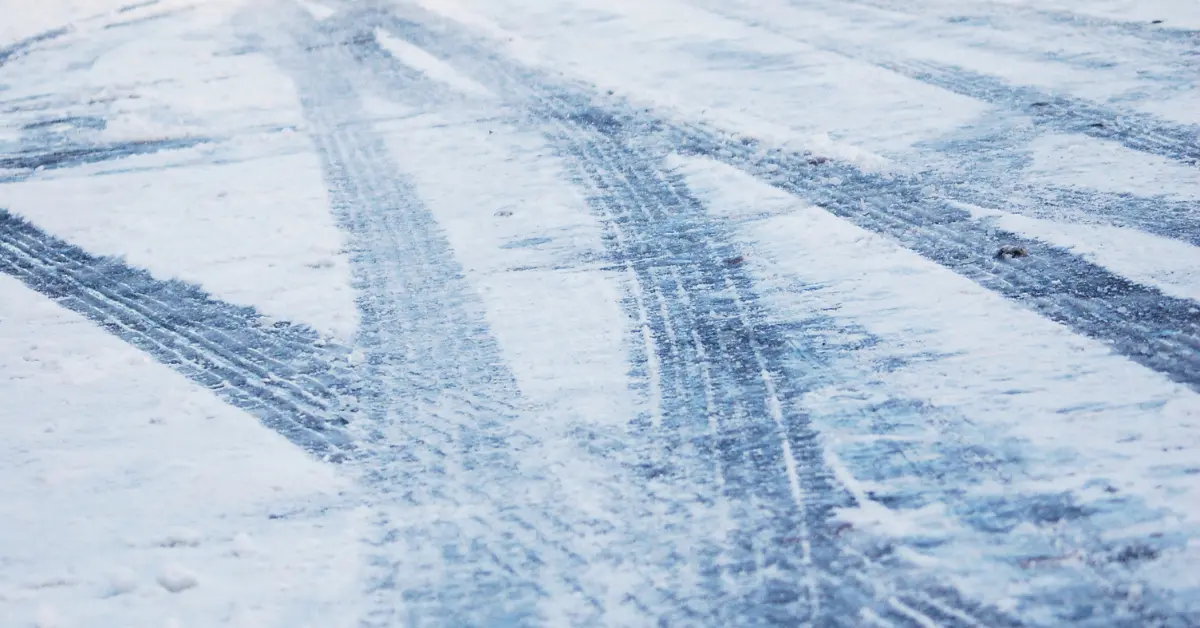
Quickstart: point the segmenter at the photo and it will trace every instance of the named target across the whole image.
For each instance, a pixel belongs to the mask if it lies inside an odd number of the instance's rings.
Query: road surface
[[[58,0],[36,10],[12,1],[0,30],[0,444],[0,615],[20,626],[1200,626],[1200,49],[1200,8],[1181,2],[798,0],[152,0],[140,3]]]

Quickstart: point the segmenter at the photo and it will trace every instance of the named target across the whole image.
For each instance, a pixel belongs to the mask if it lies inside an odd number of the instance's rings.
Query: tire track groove
[[[329,187],[334,215],[347,234],[362,323],[360,346],[366,351],[366,420],[358,432],[366,443],[360,457],[378,522],[368,625],[533,625],[551,612],[564,614],[587,626],[622,604],[644,605],[669,595],[655,579],[667,573],[656,565],[646,570],[642,559],[628,549],[646,537],[629,531],[640,519],[622,510],[578,513],[543,460],[560,458],[556,434],[526,408],[484,320],[482,303],[473,293],[445,235],[390,157],[381,137],[355,121],[362,114],[355,88],[347,79],[371,48],[336,39],[346,25],[334,19],[326,27],[303,21],[294,42],[276,46],[277,60],[296,81]]]
[[[345,410],[340,404],[353,398],[354,382],[344,360],[346,351],[334,346],[317,347],[315,334],[290,327],[262,329],[255,324],[258,315],[249,309],[226,305],[181,282],[161,282],[111,259],[93,257],[48,235],[7,212],[0,212],[0,259],[5,260],[8,272],[29,286],[90,319],[232,403],[255,414],[267,425],[313,453],[338,460],[352,447],[347,437],[329,417]],[[231,329],[244,328],[238,340],[222,333],[213,341],[202,336],[217,326]],[[283,368],[270,374],[259,363],[270,350],[279,356],[268,361]],[[325,372],[329,385],[299,374],[300,370]]]

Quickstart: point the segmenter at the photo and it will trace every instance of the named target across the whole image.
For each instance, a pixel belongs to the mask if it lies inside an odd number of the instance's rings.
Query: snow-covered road
[[[1200,7],[1180,0],[155,0],[0,0],[0,474],[0,626],[857,626],[1200,626]]]

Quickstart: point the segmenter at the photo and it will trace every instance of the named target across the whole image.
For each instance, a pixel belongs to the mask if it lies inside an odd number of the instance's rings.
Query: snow
[[[1011,4],[1015,6],[1046,8],[1071,11],[1084,16],[1093,16],[1123,21],[1148,23],[1160,19],[1167,25],[1177,28],[1200,29],[1200,7],[1189,3],[1181,3],[1174,0],[1103,0],[1088,2],[1072,2],[1068,0],[1052,0],[1046,3],[1027,0],[996,0],[997,2]]]
[[[516,59],[531,65],[535,65],[541,62],[540,46],[508,29],[502,28],[495,22],[474,11],[455,0],[415,0],[416,4],[425,10],[471,28],[492,40]]]
[[[212,1],[189,13],[187,21],[166,22],[162,33],[112,45],[83,71],[61,72],[73,62],[69,54],[47,57],[51,72],[24,74],[21,89],[105,94],[116,99],[103,110],[105,129],[73,131],[75,140],[115,142],[198,136],[217,138],[190,150],[141,156],[65,170],[39,172],[28,181],[0,185],[0,206],[31,220],[64,239],[95,254],[120,256],[163,279],[176,278],[195,283],[221,299],[249,306],[276,318],[307,324],[324,334],[347,342],[358,325],[342,236],[328,212],[328,198],[320,167],[307,139],[289,131],[302,124],[297,96],[289,80],[264,57],[221,55],[233,42],[187,36],[228,21],[238,4]],[[94,113],[70,103],[62,111],[39,114],[44,117]],[[185,64],[192,72],[181,75],[176,69]]]
[[[177,563],[170,563],[165,566],[156,577],[157,583],[165,590],[171,593],[179,593],[195,587],[199,585],[199,579],[197,575],[187,568]]]
[[[109,574],[109,582],[107,595],[114,596],[126,594],[134,592],[138,586],[138,580],[136,572],[129,567],[119,566],[112,569]]]
[[[621,293],[620,277],[596,261],[604,255],[600,226],[591,216],[578,193],[567,184],[563,167],[539,138],[498,123],[433,115],[400,116],[398,121],[381,124],[398,165],[413,177],[416,190],[445,231],[465,271],[487,306],[490,325],[507,357],[523,394],[534,404],[564,419],[623,423],[633,412],[627,392],[625,341],[628,323],[620,307]],[[403,148],[415,140],[426,148],[420,154]],[[375,107],[370,113],[381,118],[390,111]]]
[[[556,81],[597,95],[592,102],[761,140],[761,147],[806,151],[887,181],[894,175],[929,178],[938,194],[957,186],[1128,198],[1130,212],[1151,212],[1158,200],[1188,209],[1200,201],[1196,165],[1148,142],[1140,150],[1040,123],[1000,99],[984,102],[888,68],[931,62],[1094,103],[1110,111],[1152,114],[1181,134],[1200,120],[1193,37],[1172,28],[1200,28],[1200,9],[1171,0],[963,0],[819,2],[678,0],[403,0],[396,10],[431,22],[430,38],[457,24],[531,72],[498,78],[473,51],[437,48],[393,30],[396,23],[334,0],[267,5],[247,0],[54,0],[36,3],[0,0],[0,51],[18,45],[0,64],[0,159],[114,147],[96,163],[0,168],[0,208],[93,255],[113,256],[160,279],[192,282],[217,299],[257,309],[262,327],[295,322],[317,330],[320,346],[345,345],[350,368],[366,372],[377,355],[358,347],[360,287],[352,279],[347,239],[329,206],[342,181],[308,135],[313,107],[278,61],[313,37],[362,29],[392,58],[449,91],[406,93],[395,65],[362,63],[352,38],[327,53],[366,110],[354,138],[381,138],[412,207],[433,216],[486,323],[468,332],[495,344],[520,393],[503,427],[521,435],[524,477],[496,475],[514,503],[485,508],[477,487],[436,483],[476,472],[460,427],[382,425],[379,449],[405,451],[421,428],[447,444],[418,497],[364,480],[376,461],[338,466],[309,456],[255,418],[43,294],[0,273],[0,615],[14,626],[356,626],[387,597],[397,618],[408,602],[397,591],[369,590],[380,512],[435,526],[502,511],[517,520],[550,494],[583,526],[529,527],[532,598],[543,622],[643,625],[678,599],[635,605],[645,582],[680,595],[750,582],[702,583],[701,555],[745,532],[760,505],[711,487],[723,461],[672,435],[663,408],[679,401],[662,378],[668,344],[648,322],[660,314],[630,263],[613,263],[614,230],[555,136],[513,89],[524,81]],[[1200,612],[1200,485],[1195,481],[1200,405],[1195,380],[1181,383],[883,237],[709,158],[672,155],[666,162],[705,207],[697,221],[733,245],[763,319],[783,336],[789,373],[750,370],[773,430],[797,415],[809,418],[839,505],[832,514],[839,552],[887,553],[900,575],[938,579],[963,595],[1036,624],[1057,625],[1043,601],[1104,576],[1107,594],[1140,602],[1174,594],[1179,612]],[[1155,215],[1090,215],[948,202],[981,224],[1058,247],[1109,272],[1200,306],[1200,252],[1186,232],[1154,235],[1138,229]],[[933,625],[917,605],[887,594],[859,617],[874,625]],[[1045,504],[1088,514],[989,529],[1001,505]],[[804,511],[801,460],[770,432],[798,511]],[[1154,558],[1113,565],[1101,557],[1155,538]],[[461,547],[412,547],[433,565]],[[178,143],[158,152],[121,156],[120,149],[162,141]],[[776,376],[803,382],[798,399],[776,393]],[[896,582],[866,569],[860,578],[881,592]],[[634,120],[609,140],[628,143],[645,128]],[[65,33],[21,48],[23,40],[62,27]],[[755,587],[780,575],[760,564]],[[695,435],[716,419],[697,409]],[[473,405],[453,420],[490,417]],[[427,376],[415,360],[399,378]],[[740,399],[691,399],[699,407]],[[690,260],[655,259],[671,270]],[[681,552],[656,562],[660,547]]]
[[[567,69],[603,90],[613,90],[639,105],[660,109],[675,117],[706,122],[796,148],[829,151],[831,139],[871,163],[979,117],[988,109],[981,104],[833,52],[720,17],[701,8],[669,0],[651,3],[629,0],[615,2],[548,0],[529,7],[509,0],[468,5],[481,18],[536,44],[544,66]]]
[[[298,4],[311,14],[313,18],[319,21],[323,21],[335,15],[336,11],[322,4],[308,0],[296,0]]]
[[[430,78],[469,95],[485,97],[491,96],[490,92],[483,86],[459,73],[455,68],[422,49],[406,41],[392,36],[382,29],[376,29],[376,38],[382,47],[401,62],[423,73]]]
[[[79,170],[36,178],[21,184],[0,185],[0,204],[92,253],[121,256],[134,265],[146,268],[161,279],[177,278],[193,282],[221,299],[254,307],[273,317],[307,324],[327,335],[348,341],[358,325],[341,234],[333,226],[318,164],[311,154],[260,157],[225,165],[200,165],[162,170],[157,155],[136,161],[148,164],[145,169],[84,177]]]
[[[874,401],[890,398],[910,399],[962,418],[950,424],[919,423],[898,431],[932,443],[948,440],[981,447],[1015,437],[1025,444],[1023,476],[1006,478],[1003,485],[961,484],[956,487],[968,494],[1068,492],[1082,505],[1105,497],[1087,486],[1098,477],[1113,483],[1128,498],[1159,514],[1161,530],[1191,534],[1200,527],[1200,489],[1189,475],[1162,472],[1188,461],[1199,443],[1200,395],[1112,353],[1102,344],[1082,337],[890,242],[776,190],[736,170],[706,159],[677,157],[671,161],[706,202],[738,225],[738,235],[752,251],[746,262],[776,311],[802,319],[819,311],[833,317],[839,326],[859,328],[877,340],[868,348],[844,356],[842,367],[861,374],[811,393],[805,405],[837,461],[839,448],[852,452],[870,426],[849,426],[838,419]],[[1003,551],[992,558],[971,538],[975,533],[935,505],[913,511],[892,512],[873,500],[862,499],[857,509],[839,511],[841,520],[896,538],[942,537],[938,550],[916,550],[973,595],[999,603],[1029,586],[1029,573],[1010,570]],[[854,494],[857,482],[841,463],[830,465]],[[908,363],[880,373],[872,365],[899,359]],[[1004,544],[994,538],[992,552]]]
[[[41,606],[38,611],[35,623],[36,628],[60,628],[62,624],[61,616],[55,608],[51,606]]]
[[[1133,151],[1114,142],[1079,136],[1049,133],[1030,141],[1031,165],[1025,170],[1023,180],[1031,184],[1047,184],[1115,193],[1186,200],[1200,200],[1200,179],[1195,168],[1161,157]]]
[[[18,622],[32,621],[44,606],[57,609],[64,625],[149,625],[177,613],[193,625],[225,625],[229,612],[255,613],[284,625],[347,626],[358,572],[360,515],[342,496],[352,488],[337,470],[308,457],[284,439],[85,320],[5,276],[0,276],[0,382],[6,401],[0,408],[0,471],[9,480],[0,485],[0,499],[6,504],[0,548],[0,615]],[[263,539],[255,556],[236,556],[240,536],[250,534]],[[186,602],[169,601],[167,590],[191,587]]]
[[[1079,253],[1089,260],[1133,281],[1154,287],[1169,295],[1200,302],[1200,248],[1188,243],[1143,232],[1135,229],[1106,225],[1075,224],[1028,217],[959,203],[955,205],[970,212],[974,218],[987,220],[1000,229],[1045,242]]]

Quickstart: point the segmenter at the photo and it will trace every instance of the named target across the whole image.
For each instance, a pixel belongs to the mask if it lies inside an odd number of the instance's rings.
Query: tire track
[[[55,169],[68,168],[138,155],[155,153],[165,150],[176,150],[188,148],[213,141],[208,138],[172,138],[174,139],[141,140],[100,145],[67,147],[59,147],[47,152],[27,151],[8,156],[0,156],[0,169],[6,170],[23,171],[13,175],[6,175],[0,178],[4,182],[20,180],[32,175],[38,169]]]
[[[326,459],[341,461],[353,447],[342,428],[353,405],[354,385],[346,360],[348,350],[332,345],[321,346],[315,333],[308,329],[284,324],[263,328],[255,311],[217,301],[190,285],[175,281],[163,282],[111,258],[95,257],[51,236],[6,211],[0,210],[0,268],[26,285],[91,320],[194,381],[206,387],[232,405],[247,411],[299,446]]]
[[[1017,17],[1025,19],[1032,18],[1045,23],[1067,26],[1086,31],[1131,36],[1145,40],[1148,45],[1166,49],[1168,44],[1173,46],[1172,52],[1187,54],[1187,49],[1200,47],[1200,31],[1167,25],[1161,21],[1131,21],[1054,9],[1023,7],[1007,3],[987,2],[973,2],[973,8],[987,8],[995,13],[980,14],[976,13],[968,17],[960,13],[958,19],[950,18],[953,22],[973,25],[980,22],[990,24],[999,19]],[[911,5],[892,2],[885,0],[849,0],[855,4],[892,11],[903,12],[911,9]],[[1026,20],[1017,26],[1028,25]]]
[[[1013,298],[1051,301],[1054,307],[1034,307],[1058,312],[1078,326],[1120,316],[1137,299],[1174,306],[1174,320],[1184,329],[1192,326],[1184,313],[1195,306],[1135,285],[1064,252],[1024,243],[1049,257],[1029,265],[998,262],[993,255],[998,245],[1015,239],[969,220],[965,213],[948,216],[949,207],[924,192],[927,181],[869,175],[810,155],[789,155],[790,162],[773,163],[755,140],[724,136],[700,127],[664,122],[623,107],[598,107],[586,90],[565,87],[479,51],[463,55],[470,43],[438,41],[448,36],[443,26],[434,35],[405,19],[388,24],[406,38],[462,68],[475,68],[474,79],[528,100],[533,120],[552,125],[551,137],[576,161],[580,185],[589,190],[593,206],[607,218],[617,264],[626,263],[637,278],[630,315],[644,328],[646,358],[643,369],[660,411],[657,426],[697,432],[694,417],[707,415],[716,435],[729,415],[744,421],[750,414],[737,393],[721,395],[713,381],[733,371],[727,382],[747,381],[744,357],[730,356],[731,347],[755,346],[745,340],[761,333],[762,345],[779,350],[778,339],[750,313],[748,336],[702,330],[705,324],[736,319],[712,304],[733,299],[712,294],[714,261],[725,263],[719,243],[729,241],[719,230],[712,232],[683,188],[664,192],[672,175],[661,171],[661,145],[677,146],[754,172],[824,204],[833,199],[836,213],[882,233],[907,234],[906,245]],[[823,621],[856,623],[851,609],[862,608],[878,619],[900,625],[1010,625],[1011,619],[970,603],[935,583],[892,585],[897,576],[872,557],[842,546],[828,537],[807,540],[829,568],[815,570],[824,590],[802,603],[792,599],[761,618],[767,624],[796,612],[831,613]],[[699,450],[698,458],[712,460],[713,483],[724,496],[753,472],[763,473],[765,468],[727,457],[717,445]],[[744,492],[725,502],[758,506],[781,498],[777,487],[765,500]],[[1171,616],[1153,604],[1136,610],[1147,622]],[[758,600],[732,609],[763,608],[771,586],[760,586]],[[770,529],[771,514],[738,512],[743,522],[755,519]],[[667,431],[654,437],[668,444],[695,436]],[[1195,363],[1195,347],[1187,339],[1175,352]],[[793,575],[780,590],[813,590]],[[762,436],[739,425],[738,439],[762,442]],[[678,269],[699,270],[700,284],[690,284]],[[1156,330],[1152,322],[1129,330],[1145,338]],[[955,244],[950,256],[938,257],[932,245]],[[1122,603],[1098,589],[1094,598],[1118,607]],[[1078,276],[1084,281],[1060,290],[1054,282]],[[817,194],[825,187],[844,187],[844,196]],[[760,476],[746,483],[769,488],[773,478]],[[815,610],[805,602],[832,599],[829,608]],[[883,192],[885,198],[868,207],[863,198]],[[808,179],[804,187],[788,183],[789,175]],[[675,455],[676,469],[696,463]],[[697,313],[690,304],[701,301],[710,307]],[[919,237],[933,240],[923,246],[912,246]],[[682,294],[674,304],[663,294]],[[1098,573],[1094,581],[1105,582],[1111,577]],[[826,494],[827,504],[843,497]],[[702,474],[676,473],[689,479]],[[697,398],[706,403],[697,413]],[[1125,305],[1104,302],[1111,297]],[[834,170],[813,171],[820,165]],[[955,232],[965,225],[964,237]]]
[[[70,33],[72,29],[68,25],[43,32],[20,40],[6,47],[0,48],[0,67],[15,57],[27,52],[39,43],[56,39]]]
[[[969,97],[1030,116],[1036,125],[1066,133],[1080,134],[1103,140],[1115,141],[1130,149],[1172,159],[1191,166],[1200,166],[1200,127],[1168,122],[1147,114],[1111,108],[1088,100],[1055,94],[1032,86],[1010,84],[998,78],[960,68],[927,61],[909,60],[878,60],[876,65],[914,79]]]
[[[1200,126],[1170,122],[1149,114],[1111,107],[1089,100],[1058,94],[1030,85],[1014,85],[1002,79],[963,68],[925,60],[895,58],[888,54],[859,45],[844,43],[818,32],[794,33],[784,28],[747,16],[742,12],[704,2],[705,9],[717,15],[851,59],[874,65],[912,79],[1028,117],[1039,127],[1116,142],[1130,149],[1171,159],[1192,166],[1200,166]]]
[[[1030,12],[1056,23],[1071,25],[1096,31],[1108,31],[1138,37],[1151,44],[1161,44],[1164,40],[1180,46],[1182,54],[1193,57],[1200,53],[1200,30],[1176,27],[1150,22],[1128,21],[1057,10],[1034,10]]]
[[[1022,181],[1020,173],[1031,165],[1033,158],[1027,147],[1036,137],[1036,129],[1008,124],[1000,121],[996,128],[981,134],[974,130],[918,146],[937,151],[940,158],[923,177],[934,179],[939,192],[960,201],[985,207],[1000,208],[1037,218],[1106,224],[1131,228],[1200,246],[1200,201],[1166,196],[1149,196],[1067,187],[1051,183],[1033,184]]]
[[[1192,243],[1200,241],[1200,223],[1196,218],[1196,202],[1026,184],[1019,180],[1028,159],[1023,148],[1047,130],[1081,135],[1116,142],[1128,148],[1193,165],[1200,164],[1200,127],[1163,121],[1149,115],[1115,109],[1083,99],[1055,95],[1032,87],[1011,85],[997,78],[932,62],[896,59],[865,48],[843,44],[823,35],[801,36],[729,8],[702,1],[706,11],[853,59],[869,63],[930,84],[1010,110],[1011,115],[988,121],[982,135],[970,128],[949,138],[924,143],[939,153],[941,172],[924,174],[936,188],[964,202],[996,208],[1022,207],[1039,214],[1048,206],[1105,218],[1109,223],[1136,227],[1151,233]]]
[[[650,444],[643,463],[646,480],[685,483],[736,524],[705,562],[705,585],[714,602],[704,617],[707,623],[747,625],[857,625],[861,608],[901,625],[918,625],[935,617],[947,617],[942,625],[966,625],[918,600],[918,592],[980,625],[1012,625],[1011,620],[931,588],[893,584],[899,579],[865,557],[841,549],[827,523],[831,506],[846,504],[846,497],[832,482],[811,424],[795,403],[806,389],[783,367],[786,345],[764,321],[746,275],[738,267],[737,252],[721,225],[707,218],[703,205],[689,194],[681,180],[661,167],[663,153],[636,147],[621,120],[557,90],[529,84],[509,68],[487,65],[489,83],[507,85],[574,169],[577,181],[606,227],[614,264],[633,278],[629,311],[640,331],[643,362],[637,364],[654,409],[636,425],[634,436]],[[386,26],[442,56],[448,45],[406,21],[392,21]]]
[[[1195,55],[1200,36],[1197,31],[1169,26],[1161,23],[1126,21],[1053,9],[1036,8],[991,2],[974,2],[965,7],[960,3],[945,3],[940,7],[923,4],[920,11],[913,11],[913,5],[882,0],[852,0],[844,4],[859,7],[859,16],[863,12],[899,14],[914,20],[927,20],[931,12],[936,12],[938,24],[946,28],[972,32],[988,28],[1004,35],[1017,30],[1025,32],[1041,27],[1038,37],[1048,41],[1074,36],[1083,31],[1093,40],[1099,40],[1109,55],[1116,51],[1121,58],[1133,58],[1154,63],[1174,63],[1182,56]],[[1052,54],[1044,58],[1070,63],[1077,63],[1083,67],[1106,67],[1108,63],[1102,62],[1098,66],[1082,59],[1064,58]],[[1010,52],[1028,52],[1017,48],[1004,46]],[[792,6],[812,6],[805,3],[793,0]],[[1172,70],[1190,72],[1186,67]]]
[[[674,386],[661,385],[662,430],[653,435],[671,452],[679,451],[676,441],[696,443],[699,456],[689,460],[676,452],[671,464],[679,466],[711,464],[718,498],[727,501],[739,526],[723,549],[724,579],[759,576],[748,595],[732,596],[722,622],[786,625],[805,620],[813,625],[857,625],[864,610],[896,625],[1013,625],[1012,619],[963,600],[951,591],[923,583],[900,583],[902,566],[890,573],[870,557],[843,546],[829,523],[832,507],[853,504],[830,475],[809,419],[797,406],[813,375],[799,376],[787,364],[789,347],[759,307],[748,276],[741,270],[728,233],[687,190],[682,180],[662,167],[666,152],[642,145],[636,123],[631,130],[614,116],[552,90],[536,94],[535,116],[553,124],[559,149],[573,160],[593,207],[611,226],[614,258],[630,266],[638,281],[639,311],[651,312],[647,321],[661,372]],[[697,435],[696,418],[708,416],[707,431]],[[818,370],[826,367],[815,360],[802,368]]]
[[[892,237],[910,249],[1087,336],[1104,341],[1115,351],[1200,391],[1200,308],[1191,301],[1166,296],[1154,289],[1129,281],[1063,250],[998,230],[926,192],[930,177],[881,176],[859,171],[850,166],[794,153],[766,149],[754,140],[732,142],[699,127],[677,129],[676,139],[686,152],[713,158],[746,171],[790,193],[807,200],[863,228]],[[1025,247],[1031,256],[1013,263],[995,259],[996,250],[1005,245]]]
[[[1065,214],[1100,219],[1089,223],[1124,227],[1200,246],[1200,202],[1179,200],[1168,197],[1149,197],[1048,186],[1017,185],[1006,189],[998,186],[988,187],[981,184],[968,191],[950,190],[949,194],[972,204],[994,208],[1016,208],[1015,213],[1054,220]]]
[[[330,190],[334,215],[347,234],[362,323],[359,343],[367,353],[368,423],[361,429],[371,446],[366,473],[371,485],[382,493],[374,503],[379,531],[370,583],[373,601],[365,621],[366,625],[425,624],[469,625],[528,624],[536,618],[540,576],[539,544],[528,539],[539,532],[534,524],[504,516],[502,500],[512,489],[497,485],[496,477],[516,474],[512,456],[524,447],[502,428],[505,415],[474,411],[473,405],[513,401],[511,378],[502,370],[489,339],[479,337],[482,326],[447,244],[420,203],[401,180],[380,142],[356,122],[358,107],[353,87],[335,79],[340,69],[333,42],[304,46],[310,54],[280,61],[296,81]],[[438,508],[479,512],[473,516],[439,518],[421,511]]]
[[[382,52],[367,38],[346,39],[344,25],[331,18],[319,26],[300,13],[282,13],[297,33],[269,46],[280,65],[294,77],[329,187],[334,214],[347,235],[362,324],[359,344],[366,353],[366,418],[355,432],[365,443],[356,461],[364,476],[378,529],[369,576],[371,602],[365,625],[534,625],[553,617],[569,617],[572,624],[593,625],[612,621],[626,608],[669,610],[669,617],[688,617],[695,599],[678,599],[664,584],[672,578],[661,549],[645,542],[656,522],[651,512],[637,510],[645,500],[641,495],[628,496],[620,474],[572,490],[589,490],[588,502],[603,502],[604,510],[581,513],[573,505],[581,495],[565,492],[552,464],[590,465],[582,445],[566,438],[550,419],[528,412],[485,322],[482,302],[474,296],[444,234],[364,119],[352,78],[358,58]],[[619,460],[627,456],[618,449],[601,454]],[[598,447],[596,435],[581,436]]]

